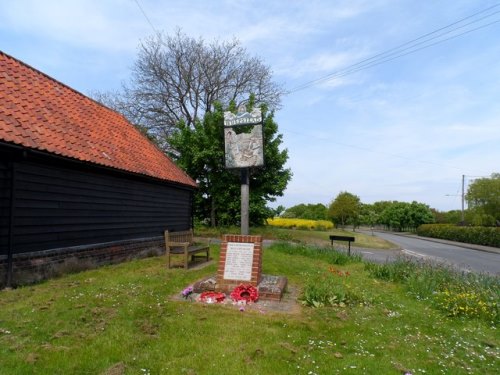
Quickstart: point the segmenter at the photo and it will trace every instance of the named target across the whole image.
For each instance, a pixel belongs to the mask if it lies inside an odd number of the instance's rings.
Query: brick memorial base
[[[220,255],[217,276],[217,291],[228,293],[241,284],[250,285],[257,287],[261,280],[262,276],[262,236],[238,235],[224,235],[221,245]]]
[[[251,285],[257,288],[259,292],[259,299],[280,301],[287,286],[287,278],[282,276],[262,275],[262,259],[263,253],[262,240],[262,236],[238,235],[224,235],[221,245],[220,256],[217,275],[197,282],[194,286],[194,292],[199,293],[206,291],[215,291],[229,294],[232,290],[240,285]]]

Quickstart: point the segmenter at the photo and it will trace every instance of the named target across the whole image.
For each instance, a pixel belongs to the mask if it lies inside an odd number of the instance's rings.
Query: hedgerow
[[[423,224],[417,228],[417,234],[421,236],[443,239],[467,243],[487,246],[500,247],[500,228],[496,227],[466,227],[447,224]]]

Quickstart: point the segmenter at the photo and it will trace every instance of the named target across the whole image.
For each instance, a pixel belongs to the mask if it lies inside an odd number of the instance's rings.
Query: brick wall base
[[[11,286],[14,287],[31,284],[68,273],[77,272],[87,269],[96,268],[103,265],[114,264],[134,259],[160,255],[165,253],[164,241],[163,237],[154,237],[89,245],[55,249],[13,255]],[[8,264],[6,256],[0,256],[0,288],[6,286]]]
[[[233,290],[237,286],[241,284],[250,285],[257,287],[261,280],[262,274],[262,259],[263,253],[262,240],[262,236],[240,235],[223,235],[223,239],[221,246],[218,269],[217,276],[217,291],[226,292]],[[236,243],[253,244],[253,258],[251,264],[251,271],[250,280],[240,280],[224,279],[224,273],[226,265],[226,258],[228,247],[228,242]]]

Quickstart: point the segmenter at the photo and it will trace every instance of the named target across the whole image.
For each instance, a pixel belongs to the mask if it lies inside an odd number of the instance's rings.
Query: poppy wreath
[[[242,284],[238,286],[231,292],[230,296],[233,301],[237,302],[242,301],[246,301],[247,303],[251,302],[255,302],[257,301],[259,297],[257,288],[251,285],[244,285]]]
[[[199,298],[201,302],[214,302],[219,303],[223,302],[225,298],[225,294],[211,291],[209,291],[201,293]]]

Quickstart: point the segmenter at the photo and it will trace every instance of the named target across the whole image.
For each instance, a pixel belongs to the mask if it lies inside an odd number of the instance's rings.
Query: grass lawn
[[[311,244],[322,246],[331,245],[329,235],[351,236],[355,237],[355,242],[351,246],[374,249],[395,249],[397,246],[386,240],[370,235],[358,232],[354,232],[340,229],[332,229],[325,231],[321,231],[279,228],[268,225],[260,227],[251,228],[251,235],[261,235],[267,239],[271,239]],[[240,234],[240,228],[235,227],[222,229],[216,228],[201,227],[196,229],[195,233],[200,236],[219,237],[223,234],[229,233]],[[342,245],[347,245],[347,242],[338,242]]]
[[[500,367],[500,339],[497,326],[484,320],[448,317],[425,300],[418,300],[408,294],[402,285],[373,278],[361,261],[342,265],[332,264],[325,258],[293,253],[293,247],[278,244],[264,250],[263,273],[288,276],[290,285],[304,291],[314,279],[326,285],[337,285],[355,296],[336,306],[314,308],[303,306],[294,313],[277,313],[270,311],[240,311],[234,306],[207,305],[171,298],[193,282],[216,272],[216,262],[205,268],[196,270],[167,269],[165,257],[149,258],[70,275],[32,286],[0,291],[0,374],[259,374],[402,374],[407,371],[413,374],[498,374]],[[214,258],[218,258],[218,249],[214,247]]]

